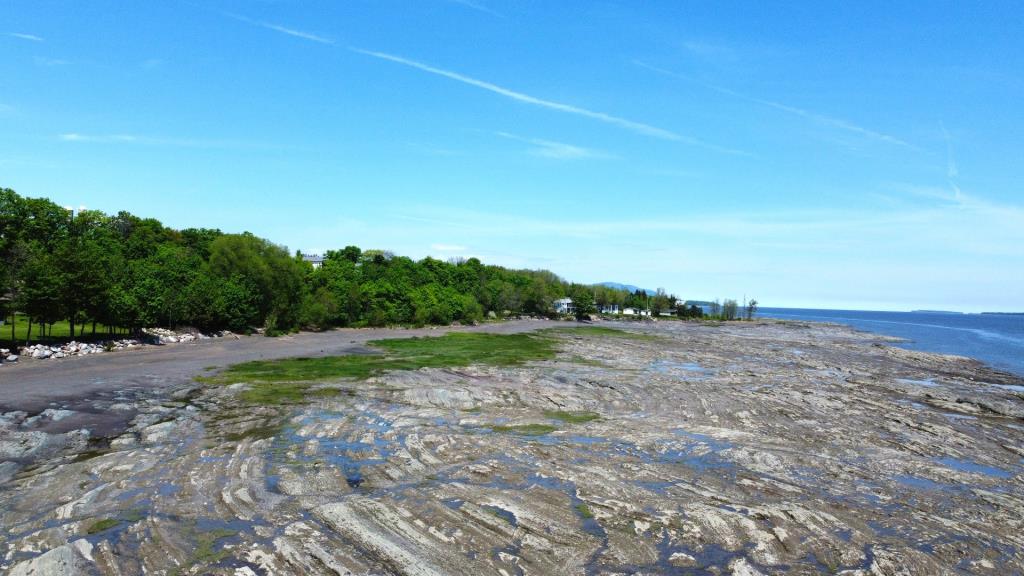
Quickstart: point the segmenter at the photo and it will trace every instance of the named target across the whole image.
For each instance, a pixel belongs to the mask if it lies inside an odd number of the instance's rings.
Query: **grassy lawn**
[[[414,370],[426,367],[443,368],[473,365],[514,366],[528,362],[552,359],[557,354],[558,336],[570,334],[585,336],[649,339],[649,336],[602,327],[579,327],[520,334],[451,333],[438,337],[421,337],[370,341],[370,345],[382,352],[376,354],[335,356],[311,358],[289,358],[280,360],[247,362],[231,366],[217,375],[196,377],[198,381],[214,384],[246,383],[250,387],[239,395],[242,400],[252,404],[271,405],[301,402],[314,395],[324,395],[330,389],[313,389],[313,383],[343,378],[362,379],[389,371]],[[596,418],[596,413],[553,413],[553,419],[569,422],[583,422]]]
[[[82,328],[81,325],[76,325],[76,335],[71,338],[69,322],[63,320],[52,324],[52,338],[49,332],[51,326],[47,325],[48,334],[44,340],[40,336],[40,326],[36,323],[32,323],[32,336],[31,343],[46,342],[54,341],[58,342],[74,340],[87,341],[92,340],[92,327],[91,323],[86,324],[84,335],[78,336]],[[15,342],[20,346],[25,344],[28,333],[29,320],[26,316],[18,314],[14,326]],[[0,347],[11,348],[11,330],[10,317],[6,317],[3,324],[0,328]],[[96,332],[96,339],[107,339],[109,327],[97,323]]]

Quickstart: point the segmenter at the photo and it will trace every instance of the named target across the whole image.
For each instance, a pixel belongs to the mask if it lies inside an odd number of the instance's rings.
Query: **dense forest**
[[[661,291],[656,295],[568,283],[549,271],[513,270],[481,263],[477,258],[445,262],[429,257],[418,261],[379,250],[365,250],[352,246],[328,252],[318,269],[283,247],[249,233],[229,234],[213,229],[171,229],[155,219],[138,217],[124,211],[112,216],[98,211],[74,212],[43,198],[25,198],[8,189],[0,189],[0,291],[5,317],[14,319],[15,312],[40,327],[67,320],[72,333],[96,333],[96,326],[113,326],[130,331],[153,326],[243,331],[264,327],[270,335],[302,328],[321,329],[337,326],[363,326],[444,324],[523,314],[551,315],[553,299],[569,296],[584,313],[606,304],[668,310],[675,301]]]

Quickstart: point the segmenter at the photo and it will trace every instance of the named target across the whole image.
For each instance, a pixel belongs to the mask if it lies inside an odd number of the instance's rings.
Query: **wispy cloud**
[[[431,249],[440,252],[464,252],[469,249],[465,246],[453,244],[434,243],[430,245]]]
[[[130,135],[123,134],[101,135],[90,135],[72,132],[59,135],[60,140],[68,142],[89,142],[106,143],[129,142],[134,142],[139,141],[137,137]]]
[[[736,57],[736,51],[733,47],[723,44],[697,40],[688,40],[683,43],[683,47],[688,51],[698,56],[706,58],[727,58],[732,59]]]
[[[6,34],[11,37],[27,40],[35,42],[44,42],[43,38],[36,35],[24,33],[10,32]]]
[[[458,205],[406,205],[386,208],[359,226],[345,225],[348,234],[361,244],[387,248],[418,258],[432,253],[435,257],[479,255],[486,262],[512,267],[547,268],[575,281],[592,282],[614,279],[641,285],[662,286],[690,298],[739,297],[743,288],[763,301],[794,306],[812,303],[831,304],[863,302],[862,309],[878,305],[868,301],[897,302],[893,307],[918,308],[929,302],[954,310],[969,303],[988,309],[1018,309],[1024,280],[1024,257],[1018,247],[1024,242],[1024,207],[964,195],[958,200],[942,185],[900,204],[883,206],[858,199],[856,206],[815,209],[796,205],[729,210],[687,205],[663,206],[658,210],[571,211],[520,209],[468,210]],[[338,225],[319,227],[307,245],[335,243]],[[465,252],[440,252],[422,238],[443,238],[452,243],[472,247]],[[295,226],[295,235],[308,235],[311,223]]]
[[[747,95],[728,88],[700,81],[682,74],[635,60],[633,64],[658,73],[692,82],[726,95],[750,102],[769,107],[824,124],[891,144],[911,148],[917,147],[897,137],[863,127],[849,121],[775,101],[760,98]]]
[[[411,67],[498,94],[517,101],[562,112],[585,117],[623,128],[644,135],[667,140],[676,141],[730,155],[753,156],[748,152],[704,141],[695,137],[679,134],[667,129],[605,113],[591,110],[569,104],[548,100],[520,92],[452,71],[436,67],[411,59],[387,53],[354,47],[349,47],[351,51],[361,54]],[[224,13],[228,16],[243,22],[307,40],[329,45],[337,45],[333,39],[232,13]],[[462,4],[480,9],[484,7],[473,1],[454,0]]]
[[[504,18],[505,15],[490,8],[480,3],[473,0],[449,0],[450,2],[461,5],[474,10],[495,16]]]
[[[545,242],[579,241],[605,244],[616,241],[663,238],[666,232],[674,233],[696,245],[723,243],[745,247],[753,243],[787,243],[814,251],[826,246],[851,257],[862,251],[887,246],[895,253],[912,254],[937,253],[983,256],[1009,256],[1020,260],[1019,246],[1024,242],[1024,207],[999,203],[964,193],[934,188],[922,188],[916,195],[933,201],[878,209],[866,206],[858,209],[800,209],[726,214],[712,212],[695,216],[676,215],[647,218],[553,218],[481,212],[450,207],[417,207],[416,211],[394,214],[399,221],[422,224],[425,229],[456,230],[461,237],[479,239],[481,245],[502,238],[533,239]]]
[[[73,132],[69,132],[58,135],[59,140],[72,143],[115,144],[149,146],[163,146],[187,148],[224,149],[277,149],[277,146],[255,141],[176,138],[157,137],[129,134],[88,134]]]
[[[497,136],[529,144],[534,147],[529,150],[530,154],[547,158],[563,160],[605,158],[612,158],[613,156],[602,151],[564,143],[542,139],[528,138],[505,132],[497,132]]]
[[[69,63],[67,60],[61,59],[41,57],[36,57],[35,62],[37,65],[50,67],[57,66],[61,66],[65,65]]]
[[[386,53],[352,47],[352,51],[376,58],[404,65],[504,96],[513,100],[561,112],[585,117],[623,128],[639,134],[672,141],[677,141],[729,154],[750,155],[745,152],[705,142],[696,138],[682,135],[666,129],[601,112],[595,111],[564,103],[543,99],[452,71],[435,67],[407,58]]]
[[[230,13],[225,13],[227,16],[254,26],[262,27],[271,30],[291,36],[306,40],[328,45],[336,45],[335,40],[324,36],[291,28],[277,24],[253,19],[241,15]]]
[[[14,106],[1,102],[0,103],[0,115],[13,113],[15,109]]]

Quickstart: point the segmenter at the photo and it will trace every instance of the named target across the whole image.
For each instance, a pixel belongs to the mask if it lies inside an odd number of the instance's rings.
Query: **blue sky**
[[[1024,308],[1024,107],[1024,29],[1014,3],[821,3],[573,2],[466,0],[64,2],[7,0],[0,7],[0,185],[64,204],[157,217],[169,225],[248,230],[294,249],[314,251],[354,244],[419,257],[477,256],[491,264],[550,269],[575,282],[618,281],[665,289],[687,298],[756,296],[763,305],[879,309],[1015,310]]]

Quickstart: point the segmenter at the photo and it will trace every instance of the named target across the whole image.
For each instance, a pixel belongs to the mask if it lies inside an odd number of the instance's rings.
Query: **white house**
[[[305,253],[301,255],[303,260],[310,263],[314,269],[318,269],[322,266],[324,261],[324,257],[318,254],[305,254]]]
[[[642,316],[650,316],[650,311],[642,309],[628,307],[623,309],[622,313],[625,315]]]
[[[600,307],[600,313],[605,314],[620,314],[620,308],[618,304],[607,304]]]
[[[556,313],[561,314],[571,314],[575,312],[575,307],[571,298],[562,298],[554,301],[553,306]]]

